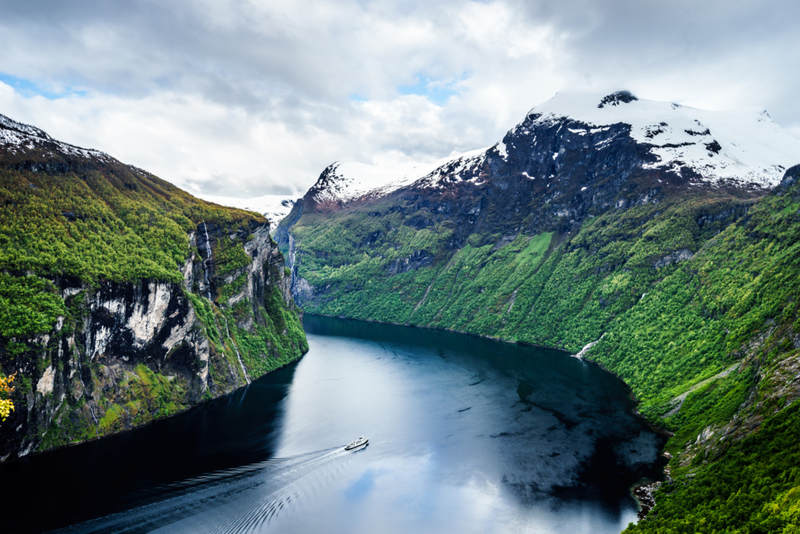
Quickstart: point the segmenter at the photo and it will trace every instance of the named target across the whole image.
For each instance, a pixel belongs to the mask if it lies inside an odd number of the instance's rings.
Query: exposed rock
[[[625,103],[630,103],[639,99],[628,91],[618,91],[607,96],[603,98],[599,104],[598,103],[598,108],[602,108],[606,106],[606,105],[615,106]]]
[[[234,238],[241,245],[252,262],[223,276],[213,273],[213,250],[218,240],[231,238],[214,224],[202,229],[208,262],[195,262],[193,253],[181,268],[184,280],[180,283],[157,281],[84,283],[72,277],[51,278],[74,317],[68,329],[60,316],[50,333],[15,341],[27,343],[28,349],[15,358],[13,371],[19,372],[18,390],[22,394],[6,424],[0,426],[0,457],[10,459],[69,442],[102,436],[180,411],[207,399],[226,394],[260,373],[246,366],[223,316],[218,325],[203,323],[188,295],[199,280],[203,290],[215,299],[219,290],[244,275],[247,283],[225,304],[217,303],[218,311],[237,304],[238,321],[251,332],[276,320],[266,317],[265,302],[275,290],[288,310],[295,309],[290,293],[291,281],[276,243],[270,238],[268,223],[242,229]],[[212,344],[208,329],[214,329],[220,338]],[[240,358],[230,363],[226,350]],[[297,345],[294,356],[302,354],[304,347]],[[276,354],[263,354],[262,358],[273,359]],[[24,392],[28,379],[33,387]],[[136,388],[145,388],[143,398]]]
[[[61,317],[49,312],[35,325],[11,332],[5,328],[0,339],[0,372],[6,376],[18,372],[12,397],[16,409],[0,428],[0,459],[7,459],[124,430],[172,414],[228,392],[249,380],[298,358],[308,348],[290,292],[291,283],[279,248],[269,235],[269,222],[263,217],[206,203],[145,171],[123,163],[106,154],[57,141],[39,129],[0,115],[0,168],[5,170],[7,191],[14,189],[22,198],[47,192],[52,198],[7,204],[8,211],[20,210],[23,217],[9,219],[15,222],[47,217],[68,232],[88,219],[93,229],[78,231],[79,248],[66,239],[60,243],[61,230],[45,232],[42,241],[63,252],[34,266],[6,261],[2,275],[16,279],[33,274],[51,294],[48,304]],[[90,244],[111,234],[127,235],[125,239],[150,230],[153,234],[139,250],[123,241],[108,249],[119,255],[132,250],[132,265],[153,265],[143,269],[122,267],[110,258],[106,271],[85,267],[109,253],[94,254]],[[5,241],[4,252],[27,246]],[[29,303],[25,296],[13,295],[23,306]],[[137,220],[138,209],[151,214]],[[13,334],[25,331],[38,333],[27,336]],[[27,228],[13,228],[13,232],[26,232]]]
[[[424,250],[415,251],[411,256],[405,258],[399,258],[389,263],[387,270],[390,274],[394,275],[418,269],[432,264],[433,258],[432,254]]]
[[[664,256],[658,260],[653,264],[656,269],[661,268],[672,264],[677,263],[691,259],[693,256],[692,250],[684,249],[680,249]]]

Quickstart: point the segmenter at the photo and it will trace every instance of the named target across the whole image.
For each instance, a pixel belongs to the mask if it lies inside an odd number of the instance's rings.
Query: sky
[[[243,198],[271,194],[301,196],[327,165],[337,160],[389,165],[411,161],[425,162],[494,144],[533,107],[561,91],[610,93],[624,88],[645,99],[669,101],[705,109],[764,108],[776,122],[800,138],[800,68],[800,3],[793,0],[563,0],[431,1],[391,0],[252,0],[0,0],[0,114],[37,126],[61,141],[106,152],[120,160],[147,170],[192,192]]]

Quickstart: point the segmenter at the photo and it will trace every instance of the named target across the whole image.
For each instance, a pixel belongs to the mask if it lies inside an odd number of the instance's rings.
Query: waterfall
[[[290,290],[294,295],[295,284],[297,271],[296,264],[296,256],[295,241],[292,234],[287,231],[288,238],[289,244],[289,267],[291,275],[290,280]]]
[[[205,247],[207,256],[204,261],[204,281],[206,285],[207,293],[207,298],[211,300],[209,270],[211,265],[212,259],[212,250],[210,246],[210,239],[207,230],[207,225],[204,220],[202,224],[206,240],[205,243]]]
[[[223,318],[225,321],[226,328],[226,332],[227,336],[231,343],[235,351],[240,365],[245,378],[248,384],[252,383],[251,382],[244,366],[239,352],[235,342],[232,338],[229,330],[228,323],[227,319],[223,313]]]
[[[204,261],[204,281],[206,285],[206,295],[210,302],[212,299],[210,288],[210,282],[209,271],[213,263],[212,253],[212,249],[210,245],[210,238],[207,229],[207,223],[203,220],[202,225],[205,238],[205,245],[206,257]],[[247,373],[237,346],[230,334],[230,332],[227,319],[223,313],[222,316],[225,322],[227,338],[230,340],[235,352],[245,379],[249,385],[251,381]]]

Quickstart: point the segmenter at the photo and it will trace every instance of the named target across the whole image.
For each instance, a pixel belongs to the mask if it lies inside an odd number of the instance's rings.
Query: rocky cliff
[[[57,142],[41,131],[0,116],[0,297],[0,365],[5,376],[15,374],[14,411],[0,426],[0,458],[4,460],[121,431],[183,410],[241,386],[301,356],[307,349],[283,257],[269,235],[269,222],[257,214],[222,207],[198,200],[148,173],[123,164],[102,153]]]

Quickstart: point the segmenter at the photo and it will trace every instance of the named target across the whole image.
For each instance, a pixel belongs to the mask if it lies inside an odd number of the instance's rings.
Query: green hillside
[[[267,219],[257,214],[207,203],[152,175],[104,156],[77,156],[59,152],[60,146],[42,134],[28,153],[0,152],[0,369],[5,377],[16,373],[10,398],[16,407],[5,422],[0,423],[0,456],[64,445],[123,430],[182,411],[205,399],[216,397],[300,357],[308,349],[298,314],[290,298],[282,257],[268,234]],[[203,252],[197,248],[201,232],[211,240]]]
[[[565,348],[575,353],[598,339],[587,355],[629,383],[646,417],[674,433],[666,448],[675,456],[669,465],[677,483],[663,485],[662,494],[670,494],[670,510],[696,508],[692,491],[674,491],[676,487],[694,488],[709,473],[739,465],[733,451],[744,451],[754,439],[764,448],[800,438],[800,427],[781,411],[799,396],[800,388],[794,378],[800,368],[798,297],[800,293],[800,167],[789,170],[782,186],[757,202],[712,187],[671,196],[658,203],[611,210],[584,221],[578,232],[566,234],[550,231],[534,235],[473,233],[462,248],[450,249],[455,225],[445,218],[421,230],[408,224],[415,212],[392,196],[332,213],[306,212],[293,228],[297,276],[309,283],[297,285],[297,294],[307,312],[444,328],[518,341]],[[729,523],[728,531],[782,531],[743,529],[770,503],[792,498],[787,489],[797,485],[796,475],[778,455],[759,459],[761,463],[742,474],[753,491],[747,494],[753,514]],[[633,529],[664,532],[660,505],[651,517]],[[715,487],[727,499],[743,487],[732,483]],[[698,524],[681,531],[714,531]]]

